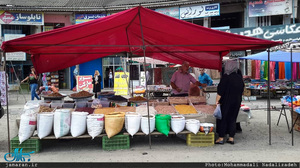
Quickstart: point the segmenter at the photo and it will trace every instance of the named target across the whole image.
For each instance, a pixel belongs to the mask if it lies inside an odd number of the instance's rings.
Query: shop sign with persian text
[[[40,12],[22,12],[4,11],[0,11],[0,24],[9,24],[26,25],[44,25],[44,13]]]

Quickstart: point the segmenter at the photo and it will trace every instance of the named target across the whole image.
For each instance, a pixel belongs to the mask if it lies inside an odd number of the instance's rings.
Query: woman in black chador
[[[241,72],[238,68],[238,62],[233,60],[228,60],[225,65],[224,71],[221,79],[217,89],[217,96],[216,103],[221,105],[222,120],[217,119],[217,128],[216,130],[219,136],[215,143],[218,144],[224,144],[224,138],[227,132],[230,135],[226,142],[234,145],[234,136],[236,132],[236,120],[239,112],[242,99],[242,96],[244,88],[244,84]]]
[[[97,98],[97,93],[100,92],[101,92],[101,76],[98,70],[95,70],[95,73],[92,79],[93,79],[93,83],[92,81],[93,87],[93,91],[95,94],[95,98]]]

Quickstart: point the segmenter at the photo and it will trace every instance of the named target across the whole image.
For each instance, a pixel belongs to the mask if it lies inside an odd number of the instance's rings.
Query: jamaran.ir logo
[[[26,161],[26,157],[28,162],[29,162],[31,157],[31,156],[29,155],[34,153],[34,151],[32,151],[28,153],[24,153],[22,152],[23,148],[22,147],[19,152],[19,149],[20,148],[16,148],[13,153],[7,153],[4,155],[4,159],[8,162],[11,162],[16,161],[16,162],[20,161],[24,162]],[[12,158],[9,157],[10,154]]]

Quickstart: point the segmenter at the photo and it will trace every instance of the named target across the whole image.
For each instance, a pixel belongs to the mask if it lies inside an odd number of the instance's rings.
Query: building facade
[[[193,0],[189,1],[175,0],[154,0],[144,1],[140,0],[118,1],[101,1],[93,0],[89,1],[81,0],[55,1],[48,0],[28,2],[23,5],[24,1],[12,0],[10,1],[0,2],[0,26],[1,42],[12,39],[68,26],[100,18],[140,5],[151,9],[163,14],[195,24],[219,30],[243,35],[271,40],[279,40],[286,42],[300,39],[299,23],[298,0],[265,1],[255,0]],[[125,53],[121,53],[112,56],[101,58],[85,63],[79,65],[80,75],[93,75],[95,70],[99,70],[102,77],[102,88],[108,87],[108,73],[110,68],[114,72],[122,69],[126,71],[130,71],[130,78],[133,82],[133,85],[139,85],[140,77],[140,71],[144,71],[141,63],[136,62],[130,63],[124,59],[129,56]],[[13,84],[17,82],[17,78],[22,79],[29,74],[32,63],[30,59],[30,55],[22,53],[7,53],[7,67],[9,71],[9,83]],[[60,88],[73,88],[73,73],[74,67],[48,73],[48,80],[49,84],[54,84]],[[232,51],[230,57],[233,58],[243,56],[253,53],[252,51]],[[250,64],[246,61],[241,61],[242,73],[247,76],[252,71],[248,68]]]

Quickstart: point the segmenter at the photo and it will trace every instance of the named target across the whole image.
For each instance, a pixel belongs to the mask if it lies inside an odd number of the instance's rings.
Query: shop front
[[[44,13],[40,12],[30,12],[8,11],[0,11],[0,34],[3,41],[6,41],[27,36],[33,34],[41,32],[40,26],[44,24]],[[30,72],[30,67],[32,64],[29,55],[25,53],[21,52],[16,52],[12,53],[6,53],[6,57],[8,73],[8,78],[9,86],[10,90],[18,89],[19,82],[18,79],[21,80],[25,78]],[[4,61],[2,56],[2,61]]]
[[[55,29],[61,28],[67,26],[72,25],[71,20],[71,13],[63,13],[57,14],[49,12],[47,13],[45,13],[45,22],[43,27],[42,28],[43,32],[48,31]],[[58,71],[50,72],[46,73],[48,86],[49,85],[53,85],[61,89],[65,89],[70,87],[71,85],[70,75],[70,68],[66,68]]]

